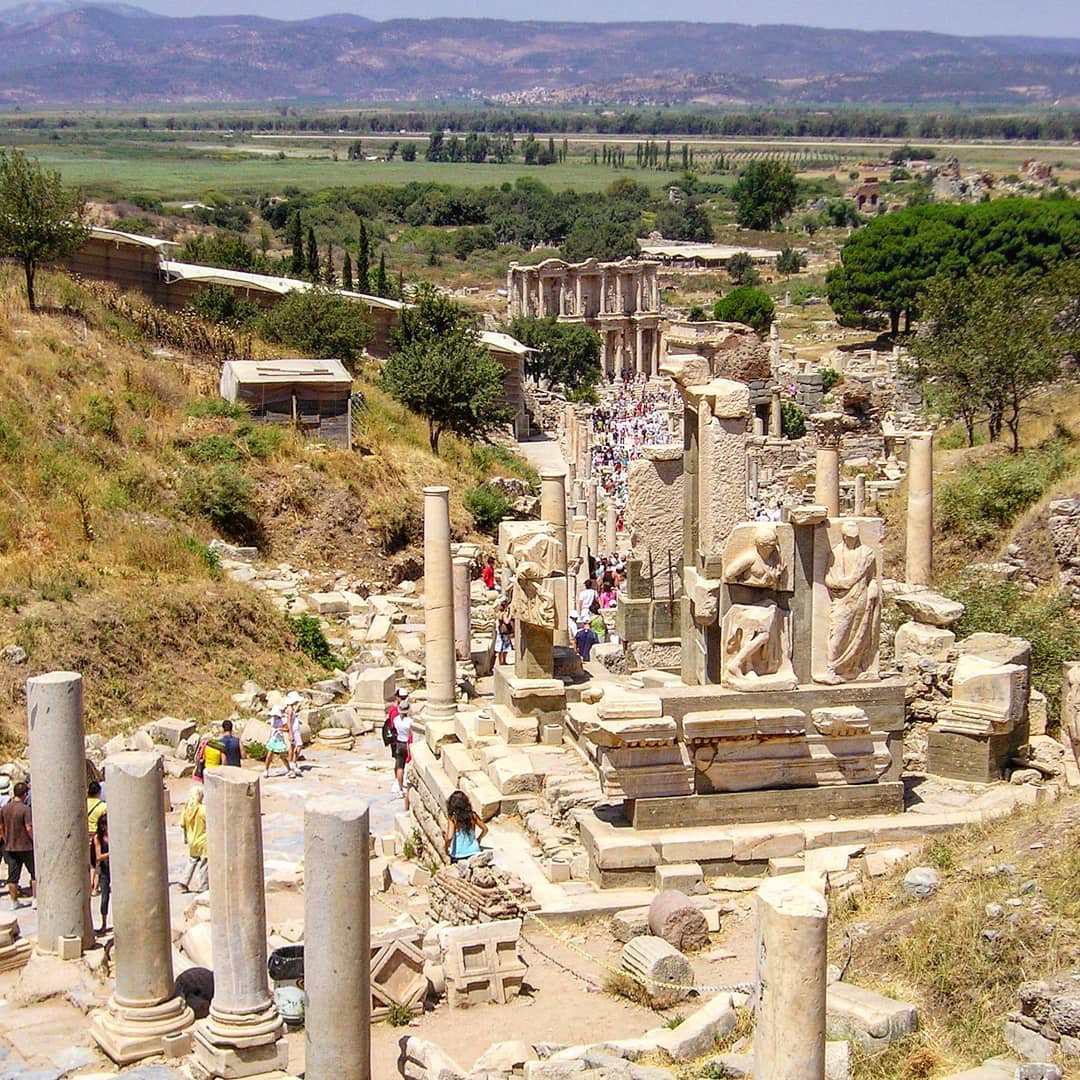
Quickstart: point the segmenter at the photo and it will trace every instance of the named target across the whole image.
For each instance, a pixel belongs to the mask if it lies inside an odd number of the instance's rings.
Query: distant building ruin
[[[549,259],[533,267],[510,263],[507,281],[509,319],[520,316],[542,318],[553,317],[564,323],[583,323],[601,334],[601,369],[608,375],[658,375],[660,360],[660,297],[656,263],[627,259],[620,262],[602,263],[593,259],[575,265],[558,259]]]

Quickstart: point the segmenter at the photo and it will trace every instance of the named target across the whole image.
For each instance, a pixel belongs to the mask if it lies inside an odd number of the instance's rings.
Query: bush
[[[792,402],[784,401],[781,405],[781,425],[783,438],[798,439],[803,437],[806,432],[806,416],[802,408]]]
[[[235,434],[252,457],[261,460],[272,458],[278,454],[286,441],[287,433],[285,429],[279,426],[266,424],[242,423],[237,426]]]
[[[196,315],[209,322],[225,324],[236,327],[247,327],[260,317],[262,309],[256,304],[238,296],[234,290],[218,284],[209,284],[197,292],[193,298],[192,307]]]
[[[190,536],[185,539],[185,546],[199,557],[205,566],[210,577],[215,580],[219,580],[222,574],[221,561],[218,551],[201,543],[195,536]]]
[[[240,460],[241,452],[232,439],[224,435],[214,434],[199,439],[183,448],[184,455],[194,463],[205,464],[226,462]]]
[[[268,341],[284,343],[311,358],[337,358],[351,368],[372,335],[363,307],[355,301],[319,288],[290,293],[262,317],[262,334]]]
[[[248,758],[253,760],[264,761],[267,754],[267,749],[264,743],[254,740],[250,740],[243,743],[245,753]]]
[[[79,426],[85,434],[100,435],[114,441],[119,439],[120,433],[117,421],[116,405],[111,398],[98,394],[92,394],[88,397],[79,419]]]
[[[945,533],[952,533],[976,547],[992,543],[1003,528],[1009,525],[1025,510],[1039,500],[1047,489],[1070,470],[1076,455],[1064,440],[1055,437],[1037,448],[1014,455],[1002,455],[982,464],[969,467],[958,477],[942,484],[938,502],[937,526]]]
[[[829,368],[824,368],[819,371],[822,377],[822,385],[824,393],[828,393],[832,388],[843,380],[843,376],[836,370]]]
[[[948,593],[965,605],[965,613],[953,629],[959,638],[981,631],[1003,633],[1028,640],[1032,649],[1031,668],[1033,686],[1046,696],[1051,725],[1056,727],[1060,715],[1062,664],[1080,655],[1080,623],[1072,612],[1068,594],[1044,591],[1028,594],[1015,583],[985,580],[966,575],[946,586]]]
[[[324,634],[319,620],[307,613],[294,617],[288,616],[289,623],[297,637],[297,647],[303,653],[329,671],[344,666],[343,662],[334,654]]]
[[[714,303],[713,316],[716,320],[742,323],[749,326],[762,336],[767,333],[774,316],[775,310],[773,301],[765,291],[746,284],[735,289]]]
[[[185,410],[188,416],[200,418],[209,417],[235,419],[242,419],[248,414],[243,405],[230,402],[218,397],[198,399],[190,403]]]
[[[254,497],[254,484],[231,462],[222,462],[207,471],[190,472],[184,479],[180,491],[180,506],[186,512],[204,517],[231,539],[248,542],[258,534],[257,510]]]
[[[511,509],[509,501],[498,491],[486,485],[467,490],[463,495],[463,504],[472,516],[477,529],[493,536],[497,535],[499,523],[508,515]]]

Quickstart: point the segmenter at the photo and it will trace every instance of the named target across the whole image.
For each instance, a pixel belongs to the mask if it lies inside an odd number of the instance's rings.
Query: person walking
[[[487,826],[475,812],[467,795],[462,790],[455,790],[447,799],[447,813],[448,821],[445,836],[446,851],[452,863],[457,863],[481,853],[480,841],[487,833]]]
[[[496,639],[495,644],[496,660],[498,664],[505,666],[508,662],[508,654],[513,646],[514,623],[509,613],[509,602],[505,600],[498,610],[496,622]]]
[[[408,794],[405,783],[405,770],[409,759],[412,736],[412,725],[410,704],[407,698],[399,703],[397,713],[393,720],[395,739],[392,747],[394,759],[395,781],[391,794],[403,796],[408,810]]]
[[[98,874],[100,895],[99,910],[102,924],[97,932],[101,935],[105,934],[107,926],[107,919],[111,895],[111,867],[109,855],[108,821],[107,814],[103,814],[98,818],[94,838],[95,860]]]
[[[3,845],[9,895],[13,909],[24,906],[19,900],[19,885],[22,869],[26,869],[29,875],[32,895],[36,895],[36,879],[34,859],[32,817],[30,808],[25,802],[28,792],[27,783],[19,782],[14,785],[12,799],[0,809],[0,841]]]
[[[101,797],[102,789],[99,781],[91,781],[88,786],[87,807],[87,818],[89,849],[90,887],[90,896],[98,896],[99,886],[95,842],[98,821],[107,811],[107,805]]]
[[[287,726],[283,711],[280,706],[274,706],[270,711],[271,734],[266,746],[264,778],[269,778],[271,765],[276,756],[285,767],[287,776],[294,776],[288,753],[288,741],[286,735]]]
[[[188,859],[181,885],[182,892],[192,891],[192,882],[196,883],[193,891],[202,892],[208,888],[207,873],[208,869],[206,817],[203,786],[194,786],[181,815],[180,824],[188,850]]]
[[[300,705],[304,700],[298,692],[292,690],[287,696],[285,701],[286,739],[288,746],[288,759],[289,777],[300,777],[299,758],[303,748],[302,729],[300,715]]]

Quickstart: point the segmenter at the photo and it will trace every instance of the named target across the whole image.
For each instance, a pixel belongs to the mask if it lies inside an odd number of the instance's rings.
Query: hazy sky
[[[660,20],[666,18],[719,22],[788,23],[839,28],[931,30],[959,34],[1018,34],[1080,38],[1080,4],[1072,0],[983,0],[979,3],[950,0],[905,0],[904,4],[877,1],[819,0],[815,3],[796,0],[759,0],[752,4],[720,0],[688,0],[676,6],[658,4],[655,0],[547,0],[543,3],[508,3],[504,0],[399,0],[390,6],[368,0],[308,0],[300,5],[293,0],[143,0],[142,6],[169,14],[206,14],[253,13],[282,18],[296,18],[346,10],[378,19],[444,16],[494,17],[514,19],[541,18],[551,20]]]

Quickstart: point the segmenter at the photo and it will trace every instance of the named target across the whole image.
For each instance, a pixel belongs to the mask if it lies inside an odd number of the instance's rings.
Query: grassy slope
[[[248,422],[190,413],[212,398],[217,370],[181,357],[163,360],[65,278],[46,277],[43,284],[44,315],[28,315],[13,271],[0,267],[0,644],[19,643],[30,653],[28,665],[0,665],[0,710],[5,718],[0,743],[15,748],[25,731],[23,685],[26,675],[62,666],[85,673],[88,725],[101,731],[166,712],[208,718],[229,711],[229,697],[247,677],[268,684],[304,682],[317,671],[297,650],[289,624],[249,588],[219,578],[203,547],[219,531],[191,504],[190,495],[213,469],[222,465],[249,487],[249,507],[266,559],[319,568],[341,568],[378,586],[395,577],[416,575],[422,486],[433,482],[451,485],[454,529],[460,539],[470,534],[471,519],[460,505],[461,492],[488,474],[514,470],[449,438],[440,461],[427,450],[425,426],[371,386],[362,384],[371,405],[362,421],[360,453],[344,453],[289,437],[266,438]]]
[[[998,823],[969,828],[929,842],[915,862],[869,888],[862,903],[834,911],[830,924],[830,958],[842,967],[850,957],[846,980],[918,1005],[921,1030],[878,1057],[858,1060],[855,1080],[929,1080],[1007,1052],[1003,1039],[1004,1014],[1018,1007],[1016,992],[1021,981],[1067,975],[1080,961],[1080,903],[1075,883],[1080,867],[1080,804],[1074,795],[1057,804],[1018,813]],[[936,865],[942,874],[942,887],[931,899],[920,901],[905,900],[899,883],[910,865]],[[1005,916],[995,920],[986,913],[987,904],[1002,904]],[[992,941],[982,935],[987,928],[1000,934]],[[1002,865],[1014,868],[1014,873],[994,872]],[[1022,901],[1015,908],[1005,903],[1010,899]],[[1065,1077],[1080,1075],[1074,1066]]]

